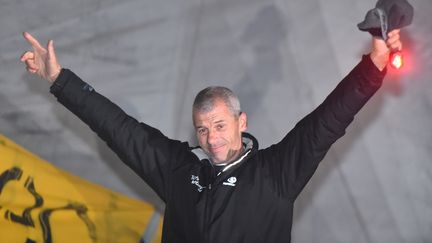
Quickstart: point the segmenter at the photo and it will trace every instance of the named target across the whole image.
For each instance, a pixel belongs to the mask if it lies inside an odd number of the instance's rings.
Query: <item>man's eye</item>
[[[198,129],[197,132],[198,134],[202,135],[206,133],[206,129]]]
[[[219,130],[224,128],[224,125],[223,124],[219,124],[218,126],[217,124],[217,129],[219,129]]]

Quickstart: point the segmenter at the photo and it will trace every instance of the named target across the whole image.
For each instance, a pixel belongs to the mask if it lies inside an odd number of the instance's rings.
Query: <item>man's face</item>
[[[216,100],[216,101],[212,110],[208,112],[194,112],[193,116],[194,124],[198,141],[201,147],[211,159],[213,163],[219,164],[231,162],[239,156],[242,151],[242,142],[241,133],[247,129],[247,118],[245,113],[241,113],[237,118],[222,100]]]

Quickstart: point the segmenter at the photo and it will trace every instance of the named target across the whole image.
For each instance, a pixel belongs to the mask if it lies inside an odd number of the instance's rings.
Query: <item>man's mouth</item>
[[[211,153],[215,154],[221,152],[223,149],[224,145],[217,145],[213,146],[210,146],[209,149]]]

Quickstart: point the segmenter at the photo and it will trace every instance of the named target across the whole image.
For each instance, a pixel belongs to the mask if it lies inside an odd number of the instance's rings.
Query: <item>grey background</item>
[[[292,1],[286,0],[179,0],[175,1],[137,0],[113,1],[85,0],[0,0],[0,132],[59,167],[118,192],[154,203],[162,211],[163,205],[138,177],[122,164],[90,130],[55,101],[48,91],[48,83],[26,73],[18,58],[29,47],[21,36],[21,31],[29,31],[44,43],[53,38],[61,65],[72,69],[99,91],[114,101],[136,118],[156,127],[172,138],[189,141],[195,146],[191,120],[191,103],[196,92],[211,84],[228,86],[239,94],[244,109],[249,115],[249,131],[259,139],[261,148],[277,142],[305,115],[318,105],[369,49],[371,40],[368,34],[357,30],[356,24],[362,21],[366,12],[374,6],[375,0],[329,0]],[[313,178],[296,202],[293,235],[293,243],[326,242],[332,243],[361,242],[432,242],[432,135],[430,122],[432,117],[432,60],[432,0],[411,0],[416,11],[413,24],[402,32],[407,66],[401,71],[390,70],[382,88],[357,116],[346,135],[332,147]]]

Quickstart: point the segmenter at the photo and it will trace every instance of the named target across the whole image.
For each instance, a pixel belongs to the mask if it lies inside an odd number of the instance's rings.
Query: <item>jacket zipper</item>
[[[211,189],[211,182],[208,186],[208,189],[206,195],[206,199],[204,215],[204,226],[203,224],[204,233],[203,231],[204,237],[204,243],[209,243],[209,225],[210,219],[209,221],[210,216],[210,212],[208,212],[210,207],[209,208],[209,204]]]
[[[212,186],[214,182],[216,177],[215,172],[215,170],[212,164],[210,163],[211,168],[210,169],[210,179],[208,182],[206,196],[205,208],[204,217],[204,223],[203,227],[204,231],[204,243],[209,243],[210,222],[211,216],[211,206],[209,206],[211,198],[212,190]]]

